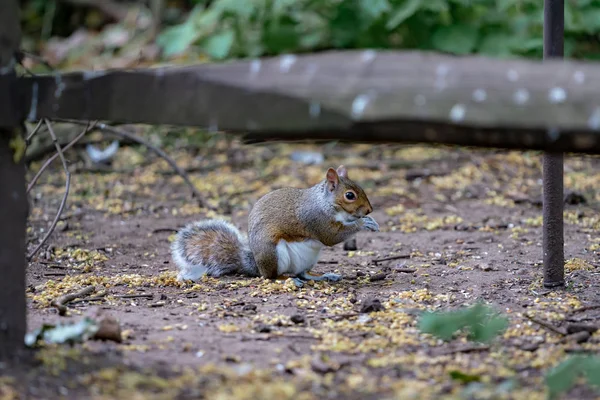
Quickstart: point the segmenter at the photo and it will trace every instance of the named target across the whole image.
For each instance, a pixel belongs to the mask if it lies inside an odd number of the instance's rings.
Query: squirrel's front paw
[[[370,216],[366,216],[361,218],[362,224],[362,229],[370,231],[377,232],[379,231],[379,226],[377,222],[371,217]]]
[[[301,288],[303,287],[305,282],[301,279],[298,277],[292,277],[293,282],[296,286],[297,288]]]

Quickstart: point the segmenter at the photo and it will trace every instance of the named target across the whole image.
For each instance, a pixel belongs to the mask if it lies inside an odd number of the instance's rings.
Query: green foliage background
[[[196,0],[193,10],[182,23],[166,28],[157,40],[166,56],[176,55],[191,46],[197,46],[214,59],[280,54],[286,52],[308,52],[330,49],[374,48],[378,49],[391,48],[429,50],[459,54],[480,54],[496,57],[541,57],[543,45],[543,0],[214,0],[209,2]],[[565,57],[592,59],[600,58],[600,0],[565,0]]]

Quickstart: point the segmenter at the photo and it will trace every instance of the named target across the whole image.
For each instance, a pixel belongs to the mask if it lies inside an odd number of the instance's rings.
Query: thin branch
[[[329,319],[336,320],[340,320],[347,319],[355,317],[362,315],[361,313],[353,312],[349,313],[334,314],[322,315],[308,315],[308,317],[316,317],[316,318],[328,320]]]
[[[373,259],[372,262],[376,265],[381,262],[402,259],[410,258],[411,255],[409,254],[403,254],[399,255],[391,256],[388,257],[376,259]]]
[[[562,336],[566,336],[566,332],[560,328],[553,325],[547,322],[536,318],[527,314],[524,314],[524,316],[533,322],[553,332]]]
[[[417,271],[415,268],[407,268],[397,267],[399,268],[394,268],[393,271],[401,273],[413,273]]]
[[[27,193],[29,193],[41,175],[56,158],[59,157],[59,153],[56,153],[45,162],[40,169],[36,174],[28,185]],[[73,146],[87,133],[93,129],[97,123],[97,120],[90,125],[86,125],[86,128],[70,142],[62,148],[63,152],[67,150]],[[57,142],[55,142],[55,147],[57,146]]]
[[[158,233],[166,232],[168,233],[172,232],[176,232],[180,229],[176,228],[157,228],[152,231],[153,234]]]
[[[47,144],[39,144],[36,146],[31,146],[31,152],[27,149],[28,150],[25,156],[25,160],[27,164],[36,161],[45,157],[50,153],[55,154],[55,149],[52,143]],[[101,139],[94,139],[90,137],[85,137],[76,143],[77,146],[84,146],[90,144],[94,145],[105,142]],[[63,148],[74,139],[70,137],[59,137],[59,143]],[[133,143],[123,140],[121,144],[124,145]]]
[[[27,257],[29,262],[32,258],[40,249],[45,243],[54,231],[56,226],[65,207],[70,188],[70,183],[71,177],[66,160],[63,154],[61,147],[58,143],[58,141],[50,122],[46,119],[44,119],[44,123],[45,123],[56,147],[58,155],[60,158],[66,175],[65,192],[55,217],[47,233],[42,240],[34,250]]]
[[[22,58],[27,57],[36,61],[40,63],[45,67],[52,72],[56,72],[56,69],[51,65],[42,57],[36,54],[27,51],[21,50],[19,50],[18,53],[19,62],[23,67]]]
[[[585,311],[592,310],[600,309],[600,304],[596,304],[594,305],[582,306],[582,307],[575,309],[571,311],[571,314],[573,314]]]
[[[105,296],[107,295],[107,291],[103,291],[99,293],[94,297],[83,298],[81,299],[75,300],[70,302],[71,305],[79,304],[80,303],[87,302],[100,301],[105,300]]]
[[[449,355],[461,353],[469,353],[483,351],[488,351],[491,347],[487,345],[467,345],[469,346],[460,347],[453,349],[444,349],[437,351],[433,352],[435,356]]]
[[[59,298],[52,301],[51,305],[59,310],[59,315],[64,316],[67,310],[66,304],[78,298],[86,296],[94,292],[96,288],[93,286],[89,286],[77,292],[59,297]]]
[[[154,297],[154,295],[152,294],[127,294],[123,295],[114,295],[115,298],[131,299],[140,298],[146,298],[150,299]]]
[[[138,143],[146,147],[151,150],[157,155],[162,158],[171,166],[190,188],[194,196],[197,200],[200,206],[203,207],[211,208],[200,193],[193,184],[184,170],[178,166],[176,162],[162,150],[148,142],[146,140],[131,133],[102,123],[99,123],[96,128],[109,133]],[[84,122],[76,120],[62,119],[55,119],[58,121],[82,125]]]
[[[29,146],[31,140],[40,129],[44,121],[42,120],[40,120],[32,131],[26,138],[26,145]]]
[[[48,273],[44,273],[44,277],[61,276],[66,276],[66,273],[64,272],[46,272]]]

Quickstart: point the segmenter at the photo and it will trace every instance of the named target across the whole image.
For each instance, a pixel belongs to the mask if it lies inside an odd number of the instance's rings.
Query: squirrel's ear
[[[338,174],[333,168],[329,168],[326,175],[327,182],[329,190],[331,191],[335,190],[339,183],[339,179]]]
[[[345,178],[348,178],[348,173],[346,167],[342,165],[340,165],[337,169],[337,173],[340,177],[341,176]]]

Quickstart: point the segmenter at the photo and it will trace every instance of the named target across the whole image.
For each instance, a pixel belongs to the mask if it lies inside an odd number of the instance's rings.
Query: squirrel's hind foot
[[[333,273],[326,273],[321,276],[326,280],[327,280],[331,282],[337,282],[341,280],[342,280],[342,275]]]
[[[300,279],[302,278],[296,277],[292,277],[294,278],[291,278],[296,286],[296,287],[301,288],[305,285],[303,284],[307,281]]]
[[[299,278],[305,281],[311,280],[318,281],[323,281],[325,280],[331,282],[337,282],[341,280],[342,276],[339,274],[331,273],[327,273],[320,275],[315,275],[308,273],[304,272],[296,276]]]

